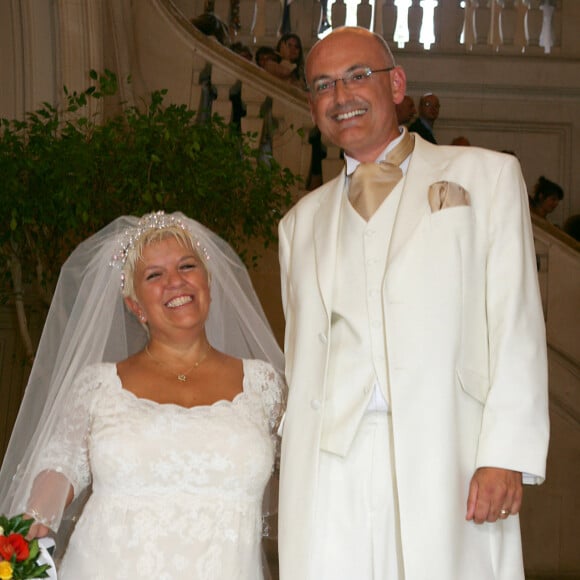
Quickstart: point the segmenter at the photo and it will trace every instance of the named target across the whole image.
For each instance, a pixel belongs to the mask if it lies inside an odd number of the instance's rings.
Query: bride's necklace
[[[207,346],[204,352],[200,359],[194,363],[191,367],[184,372],[176,375],[177,380],[181,382],[187,382],[189,374],[197,368],[201,364],[205,361],[209,354],[212,349],[211,345],[208,341]],[[148,344],[145,347],[145,351],[150,358],[159,365],[169,368],[167,364],[153,356],[150,351]],[[175,374],[173,370],[172,374]]]

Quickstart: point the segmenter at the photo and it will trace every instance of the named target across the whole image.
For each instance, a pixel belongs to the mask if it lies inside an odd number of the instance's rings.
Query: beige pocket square
[[[445,208],[470,205],[469,193],[461,186],[457,183],[445,181],[439,181],[430,185],[428,193],[428,198],[431,209],[433,213]]]

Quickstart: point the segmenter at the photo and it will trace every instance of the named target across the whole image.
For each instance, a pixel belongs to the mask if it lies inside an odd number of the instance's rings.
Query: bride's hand
[[[31,526],[27,535],[25,539],[29,541],[35,538],[40,538],[45,537],[50,533],[50,528],[40,523],[36,522],[31,525]],[[32,519],[27,514],[24,519]]]

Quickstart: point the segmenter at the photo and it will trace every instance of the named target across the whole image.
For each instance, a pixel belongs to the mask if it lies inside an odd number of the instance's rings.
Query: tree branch
[[[14,292],[14,303],[16,311],[19,330],[24,346],[27,359],[32,362],[34,358],[34,349],[28,326],[28,324],[23,297],[22,271],[20,259],[18,257],[14,242],[11,243],[13,252],[8,257]]]

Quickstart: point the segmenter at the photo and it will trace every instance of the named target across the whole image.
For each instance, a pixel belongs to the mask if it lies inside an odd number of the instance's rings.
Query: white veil
[[[75,249],[62,268],[21,406],[0,473],[0,513],[13,515],[26,511],[28,498],[36,473],[35,467],[42,455],[45,442],[49,441],[59,421],[59,415],[69,399],[74,381],[83,367],[96,362],[117,362],[142,349],[147,341],[145,330],[125,307],[121,294],[122,270],[114,265],[128,232],[141,227],[138,217],[122,216],[82,243]],[[179,213],[167,214],[153,214],[163,221],[177,220],[188,229],[204,251],[207,267],[211,274],[211,306],[206,328],[208,339],[215,348],[237,357],[262,359],[271,363],[279,373],[283,374],[283,356],[268,323],[244,265],[228,244],[201,224]],[[69,483],[61,477],[64,485],[52,492],[63,505]],[[59,526],[63,507],[48,519],[53,529]],[[65,515],[66,519],[74,518],[79,503],[76,499]],[[61,526],[59,533],[66,531],[67,526]]]

